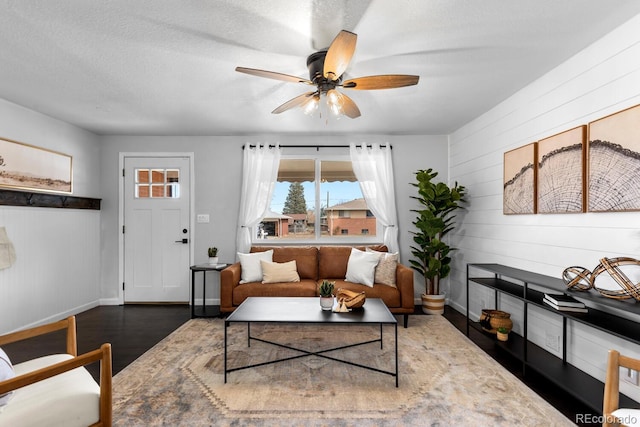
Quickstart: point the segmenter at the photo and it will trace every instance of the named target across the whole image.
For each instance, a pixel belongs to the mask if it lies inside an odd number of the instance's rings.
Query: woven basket
[[[354,309],[360,308],[364,305],[366,297],[365,292],[357,292],[346,289],[339,288],[336,293],[336,298],[340,306],[344,302],[347,308]]]
[[[492,334],[496,334],[498,328],[502,327],[506,328],[509,333],[513,327],[513,323],[510,317],[510,313],[499,310],[489,309],[482,309],[482,314],[481,314],[479,322],[483,330]]]

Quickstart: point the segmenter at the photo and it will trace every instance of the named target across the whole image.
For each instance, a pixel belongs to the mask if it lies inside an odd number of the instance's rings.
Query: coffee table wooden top
[[[380,298],[367,298],[362,309],[356,310],[346,313],[338,313],[321,309],[318,297],[249,297],[226,318],[224,322],[250,322],[315,323],[362,323],[397,324],[396,319]]]

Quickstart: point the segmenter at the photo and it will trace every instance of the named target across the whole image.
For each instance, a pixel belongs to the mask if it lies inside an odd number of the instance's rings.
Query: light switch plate
[[[624,381],[636,386],[638,386],[639,385],[638,380],[638,371],[637,371],[627,368],[622,367],[621,369],[620,367],[620,378]]]
[[[197,223],[209,223],[210,221],[210,219],[209,214],[198,214],[196,219],[197,221]]]

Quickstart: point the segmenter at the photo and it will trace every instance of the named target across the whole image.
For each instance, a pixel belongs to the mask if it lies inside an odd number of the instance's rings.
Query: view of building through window
[[[350,161],[307,159],[281,159],[278,177],[269,211],[257,230],[257,239],[291,239],[310,240],[320,238],[337,238],[341,239],[359,237],[375,238],[377,230],[376,218],[368,208],[352,169]]]

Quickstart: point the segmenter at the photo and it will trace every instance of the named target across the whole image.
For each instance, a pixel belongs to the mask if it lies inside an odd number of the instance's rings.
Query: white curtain
[[[267,145],[251,147],[247,144],[244,149],[243,170],[243,176],[236,245],[238,253],[247,253],[250,249],[252,241],[252,230],[262,219],[269,208],[277,177],[279,164],[281,156],[281,148],[277,145],[271,148]]]
[[[368,207],[383,227],[383,242],[388,248],[390,252],[399,252],[397,219],[391,151],[389,143],[384,148],[377,144],[372,144],[369,148],[364,144],[359,147],[354,143],[350,143],[350,155],[353,169]]]

